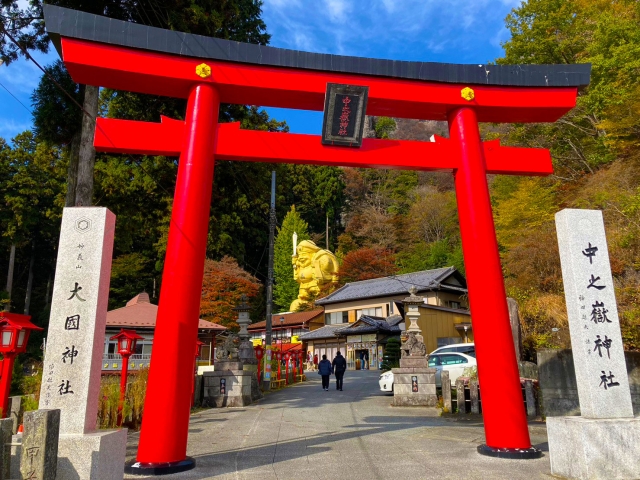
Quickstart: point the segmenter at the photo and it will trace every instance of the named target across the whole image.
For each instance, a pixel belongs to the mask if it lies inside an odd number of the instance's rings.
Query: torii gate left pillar
[[[197,340],[197,319],[199,315],[214,169],[214,145],[219,106],[219,94],[211,84],[195,84],[189,93],[183,138],[184,149],[180,157],[159,302],[163,307],[158,309],[153,351],[177,353],[168,357],[162,356],[163,368],[150,369],[142,426],[146,435],[137,455],[138,469],[147,473],[165,473],[193,468],[193,460],[186,457],[186,450],[191,402],[191,384],[193,380],[193,358],[182,351],[182,345],[194,345]],[[172,433],[161,440],[157,435],[163,430]]]
[[[479,71],[468,65],[439,66],[309,54],[243,44],[161,30],[45,5],[45,18],[50,35],[62,50],[63,59],[75,82],[188,99],[185,122],[163,118],[160,124],[98,118],[94,143],[97,151],[180,156],[179,165],[137,462],[127,467],[130,473],[163,474],[193,469],[194,461],[186,457],[192,375],[192,353],[195,347],[215,156],[219,160],[277,162],[425,170],[449,170],[454,173],[461,232],[483,404],[486,444],[478,447],[479,453],[512,458],[531,458],[541,454],[531,445],[523,406],[486,178],[486,174],[547,175],[553,172],[549,152],[545,150],[501,147],[497,141],[481,142],[477,122],[553,122],[574,106],[578,86],[587,85],[590,66],[490,66]],[[365,139],[359,150],[322,145],[318,136],[240,130],[237,124],[217,125],[219,102],[323,110],[327,83],[369,86],[368,114],[449,121],[450,138],[426,142]],[[425,78],[421,72],[433,69],[433,78]],[[469,84],[448,79],[470,79]],[[500,80],[491,84],[490,73]]]

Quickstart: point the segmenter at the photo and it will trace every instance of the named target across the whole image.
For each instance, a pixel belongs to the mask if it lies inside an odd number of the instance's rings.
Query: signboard
[[[325,98],[325,104],[322,135],[322,144],[329,145],[360,147],[362,143],[362,139],[368,94],[368,87],[328,83]]]
[[[225,395],[226,393],[226,380],[225,378],[221,378],[220,381],[220,393],[221,395]]]
[[[375,333],[373,334],[364,334],[363,333],[361,342],[375,342],[376,340],[376,335]]]
[[[412,393],[418,393],[418,381],[417,376],[413,376],[411,377],[412,383]]]
[[[360,335],[350,335],[352,336],[347,336],[347,342],[350,343],[361,342],[362,340],[362,336]]]
[[[267,344],[264,357],[265,361],[264,372],[264,380],[266,381],[270,381],[271,377],[271,367],[272,353],[271,346]]]

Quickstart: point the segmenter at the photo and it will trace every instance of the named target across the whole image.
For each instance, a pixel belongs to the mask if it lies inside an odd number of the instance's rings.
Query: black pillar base
[[[124,471],[128,474],[141,475],[164,475],[178,473],[190,470],[195,468],[195,459],[188,457],[181,461],[162,463],[142,463],[135,461],[126,463]]]
[[[542,451],[533,447],[527,449],[505,448],[498,448],[490,447],[485,444],[477,446],[478,453],[483,455],[500,458],[511,459],[534,459],[542,457]]]

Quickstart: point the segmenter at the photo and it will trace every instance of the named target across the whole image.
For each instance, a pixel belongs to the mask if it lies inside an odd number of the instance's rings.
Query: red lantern
[[[291,352],[291,359],[293,374],[293,383],[295,383],[297,374],[297,352]]]
[[[281,370],[282,352],[277,350],[276,355],[278,366],[277,377],[279,381],[281,378]]]
[[[289,361],[291,356],[289,352],[287,352],[284,354],[285,364],[285,384],[288,385],[288,373]]]
[[[135,352],[137,341],[144,339],[133,330],[122,329],[119,333],[111,337],[110,340],[117,340],[118,344],[118,352],[122,357],[122,365],[120,391],[120,396],[118,410],[117,425],[121,427],[122,421],[122,410],[126,391],[126,387],[128,372],[128,358]]]
[[[264,350],[262,346],[258,345],[254,347],[254,348],[257,360],[258,360],[257,365],[258,365],[257,370],[257,374],[258,382],[262,381],[261,380],[261,374],[262,358],[264,354]]]
[[[29,336],[32,330],[44,330],[30,322],[30,316],[6,312],[0,312],[0,351],[3,355],[4,359],[2,363],[2,376],[0,380],[0,386],[1,418],[5,418],[7,413],[12,374],[15,357],[19,354],[25,352]]]
[[[301,349],[299,352],[299,374],[302,375],[303,375],[304,354],[304,353]]]

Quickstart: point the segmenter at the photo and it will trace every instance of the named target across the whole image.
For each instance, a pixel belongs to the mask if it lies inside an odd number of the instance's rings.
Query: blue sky
[[[308,51],[377,58],[454,63],[485,63],[501,56],[504,52],[499,44],[509,38],[503,20],[511,9],[519,5],[520,0],[264,0],[263,17],[272,36],[271,46]],[[0,136],[8,140],[31,126],[31,114],[18,100],[31,109],[30,95],[40,79],[40,71],[30,62],[23,59],[0,67]],[[279,120],[287,120],[292,132],[317,134],[321,132],[322,113],[268,108],[269,114]],[[55,61],[57,56],[53,47],[48,55],[33,54],[42,65]],[[14,99],[7,90],[18,99]]]

